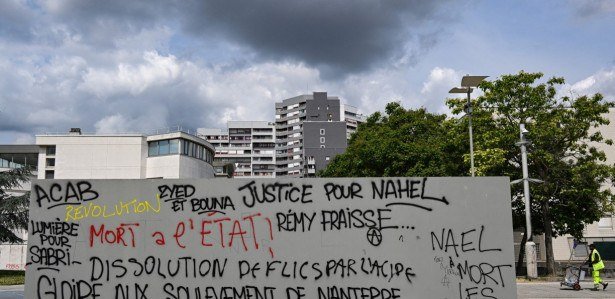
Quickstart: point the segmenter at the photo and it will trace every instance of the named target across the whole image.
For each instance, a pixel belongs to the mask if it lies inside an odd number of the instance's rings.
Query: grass
[[[25,271],[18,271],[0,270],[0,285],[19,285],[24,284],[25,280]]]

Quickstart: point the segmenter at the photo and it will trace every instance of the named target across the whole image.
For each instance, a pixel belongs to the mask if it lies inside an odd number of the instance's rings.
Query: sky
[[[367,115],[382,110],[388,102],[397,101],[407,108],[424,107],[433,113],[448,113],[445,103],[450,88],[458,86],[463,75],[488,75],[490,80],[520,71],[545,73],[545,77],[565,77],[566,83],[561,92],[576,95],[602,93],[607,100],[615,100],[615,0],[584,0],[507,1],[337,0],[159,0],[137,1],[113,0],[3,0],[0,4],[0,144],[33,143],[35,134],[66,132],[76,126],[89,133],[149,132],[179,125],[185,129],[224,128],[229,120],[274,120],[274,103],[302,94],[325,91]]]

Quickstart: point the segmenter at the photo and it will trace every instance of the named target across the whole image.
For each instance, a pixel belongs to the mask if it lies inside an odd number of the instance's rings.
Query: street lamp
[[[524,191],[526,224],[526,243],[525,247],[527,276],[529,278],[537,278],[537,261],[535,244],[532,239],[531,210],[530,201],[529,182],[536,183],[542,183],[542,180],[529,178],[527,162],[527,154],[526,145],[531,144],[527,139],[526,141],[525,135],[530,132],[525,128],[525,124],[521,123],[519,124],[520,131],[520,141],[515,144],[520,147],[522,164],[522,179],[512,181],[510,185],[523,182]]]
[[[461,84],[461,88],[457,87],[452,88],[448,93],[462,93],[467,94],[467,102],[466,115],[468,116],[469,128],[470,153],[471,169],[471,176],[474,177],[475,175],[474,161],[473,144],[473,137],[471,117],[472,113],[471,100],[470,95],[474,89],[471,87],[477,87],[487,76],[471,76],[467,75],[462,78]]]

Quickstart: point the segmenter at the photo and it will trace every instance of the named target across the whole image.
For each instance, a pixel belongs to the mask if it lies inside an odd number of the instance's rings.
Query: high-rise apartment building
[[[197,130],[197,135],[207,140],[214,146],[215,150],[214,168],[217,175],[224,175],[224,169],[229,164],[233,166],[233,176],[245,178],[275,178],[275,127],[274,123],[263,121],[228,121],[226,129],[219,129],[201,128]]]
[[[357,108],[347,105],[342,105],[338,97],[327,96],[327,92],[315,92],[311,95],[302,95],[284,100],[275,104],[276,112],[276,176],[305,177],[313,176],[320,170],[325,168],[331,159],[336,155],[345,152],[347,141],[352,133],[356,131],[358,124],[364,120],[363,116],[357,113]]]
[[[352,133],[356,132],[359,124],[365,122],[366,118],[364,115],[358,113],[358,110],[355,106],[345,105],[341,104],[341,113],[340,116],[342,121],[343,119],[346,123],[346,128],[347,140],[350,140]]]

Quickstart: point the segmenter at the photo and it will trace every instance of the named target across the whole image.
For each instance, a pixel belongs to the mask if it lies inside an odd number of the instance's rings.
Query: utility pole
[[[525,253],[527,274],[527,278],[538,278],[537,266],[536,246],[532,238],[531,211],[529,186],[529,182],[542,183],[541,180],[529,178],[527,162],[527,152],[526,145],[530,143],[529,141],[525,139],[525,134],[530,132],[525,128],[525,124],[520,123],[520,141],[515,144],[520,147],[521,151],[522,167],[522,172],[523,178],[519,180],[516,180],[510,183],[515,184],[523,181],[526,223],[526,236]]]

